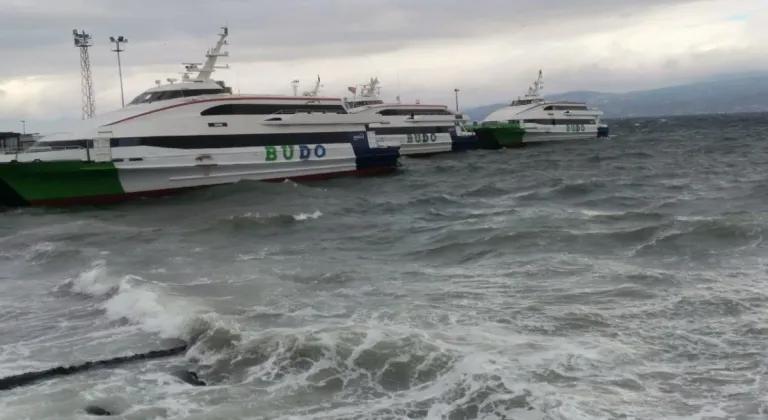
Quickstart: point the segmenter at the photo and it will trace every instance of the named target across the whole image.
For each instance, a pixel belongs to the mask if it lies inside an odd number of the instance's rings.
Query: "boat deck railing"
[[[87,148],[80,146],[48,146],[44,147],[33,147],[16,152],[12,152],[11,154],[16,153],[35,153],[52,151],[71,150],[84,150]]]

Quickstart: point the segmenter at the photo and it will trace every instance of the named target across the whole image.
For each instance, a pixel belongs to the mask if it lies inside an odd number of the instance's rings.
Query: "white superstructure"
[[[551,100],[543,99],[540,94],[543,87],[542,80],[542,71],[539,70],[538,77],[524,97],[512,101],[508,106],[498,109],[490,114],[482,121],[480,125],[492,125],[512,123],[518,123],[525,131],[524,142],[534,142],[596,138],[600,134],[607,133],[607,126],[599,121],[603,114],[600,110],[589,109],[585,103]]]
[[[217,58],[229,54],[220,50],[227,44],[228,29],[224,27],[216,46],[207,51],[205,63],[184,63],[186,69],[180,81],[170,78],[166,84],[156,81],[156,85],[138,95],[124,107],[83,122],[75,131],[44,136],[26,152],[4,156],[5,161],[27,162],[73,160],[112,162],[120,172],[125,192],[136,192],[236,182],[243,179],[262,180],[312,177],[342,173],[386,171],[397,163],[388,161],[389,157],[397,154],[397,148],[379,147],[371,133],[366,132],[366,125],[384,123],[384,118],[374,114],[349,114],[340,97],[298,97],[282,95],[237,95],[221,81],[215,81],[210,77],[217,67]]]
[[[420,104],[418,100],[412,104],[402,104],[398,95],[396,103],[386,103],[379,98],[380,87],[378,78],[371,78],[369,83],[347,88],[354,95],[352,99],[344,98],[345,104],[350,113],[374,117],[383,116],[384,122],[369,124],[370,130],[374,131],[377,141],[382,144],[399,145],[401,156],[425,155],[452,151],[458,122],[464,121],[465,116],[456,114],[448,109],[446,105],[430,105]]]

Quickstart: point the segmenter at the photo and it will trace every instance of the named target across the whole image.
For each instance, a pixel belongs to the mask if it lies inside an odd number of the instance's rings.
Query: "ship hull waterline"
[[[281,182],[287,180],[298,182],[308,182],[326,180],[342,177],[357,176],[363,177],[389,174],[399,171],[398,152],[365,159],[358,158],[349,165],[340,165],[337,169],[330,171],[309,171],[302,173],[284,174],[280,171],[252,176],[224,176],[221,181],[207,179],[203,174],[199,182],[193,185],[188,182],[178,187],[168,187],[167,183],[158,183],[156,187],[130,188],[143,177],[141,168],[130,169],[118,168],[113,162],[92,162],[79,160],[8,163],[0,164],[0,206],[9,207],[64,207],[68,206],[113,204],[143,198],[154,198],[175,195],[198,189],[231,184],[244,181]],[[171,168],[167,171],[172,171],[178,168]]]
[[[604,138],[608,137],[609,131],[608,127],[598,127],[597,131],[592,133],[558,133],[536,132],[528,131],[516,124],[498,124],[500,125],[482,126],[467,128],[476,134],[479,149],[496,150],[503,148],[518,148],[531,143],[561,142],[585,140]]]

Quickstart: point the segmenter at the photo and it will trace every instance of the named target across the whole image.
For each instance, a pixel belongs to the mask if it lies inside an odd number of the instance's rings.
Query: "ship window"
[[[182,91],[166,91],[161,93],[157,98],[153,99],[154,101],[167,100],[182,97],[183,95]]]
[[[354,140],[354,135],[358,135],[362,132],[314,132],[310,134],[304,133],[239,134],[235,135],[210,135],[188,136],[170,136],[135,138],[124,138],[112,139],[112,147],[118,147],[135,146],[137,139],[140,146],[185,149],[212,149],[246,147],[273,146],[311,144],[329,144],[348,143]]]
[[[64,141],[38,141],[33,144],[28,150],[31,152],[45,150],[55,150],[68,149],[83,148],[90,147],[92,142],[89,140],[68,140]]]
[[[571,118],[569,119],[527,119],[523,121],[526,123],[531,123],[545,125],[559,125],[578,124],[593,125],[597,122],[593,119],[581,119]]]
[[[269,115],[277,113],[284,114],[294,114],[298,112],[305,112],[309,113],[316,112],[328,113],[347,114],[346,109],[341,105],[319,104],[241,104],[227,104],[219,105],[206,109],[201,112],[201,116],[222,115]]]
[[[128,105],[132,105],[172,99],[183,97],[191,97],[212,94],[219,94],[227,92],[225,89],[175,89],[177,90],[172,90],[153,92],[146,92],[139,95],[132,100]]]
[[[128,138],[114,139],[115,138],[111,139],[111,146],[114,147],[123,146],[121,147],[136,146],[140,146],[141,144],[141,138]]]
[[[357,101],[347,102],[349,107],[353,108],[358,107],[366,106],[370,105],[383,104],[383,100],[364,100],[360,101]]]
[[[558,119],[554,120],[556,125],[582,124],[587,125],[595,124],[595,120],[593,119],[577,119],[573,118],[571,119]]]
[[[222,89],[194,89],[196,90],[184,89],[177,92],[183,93],[179,96],[186,97],[190,97],[203,95],[216,94],[227,93],[231,93],[231,88],[229,92],[224,88]]]
[[[419,134],[442,133],[447,133],[452,132],[455,128],[452,126],[439,126],[423,127],[413,126],[411,127],[384,127],[370,128],[377,133],[375,134],[386,135],[396,135]]]
[[[126,138],[110,138],[111,147],[147,146],[152,147],[186,149],[213,149],[247,147],[282,146],[295,146],[307,144],[341,144],[359,141],[359,136],[366,134],[362,131],[340,131],[335,132],[289,133],[274,133],[252,134],[177,136],[142,137]],[[52,141],[38,141],[23,153],[29,153],[66,148],[93,148],[92,140],[82,139],[78,140]]]
[[[148,102],[149,99],[152,95],[152,93],[142,93],[129,102],[129,105],[137,104],[142,103]]]
[[[552,110],[588,110],[587,106],[585,105],[550,105],[546,107],[543,109],[549,111]]]
[[[530,123],[544,125],[552,125],[554,120],[550,119],[527,119],[523,121],[526,123]]]
[[[417,108],[413,109],[403,108],[394,108],[392,109],[385,109],[377,113],[383,116],[394,116],[427,115],[453,115],[453,113],[445,109],[431,109]]]

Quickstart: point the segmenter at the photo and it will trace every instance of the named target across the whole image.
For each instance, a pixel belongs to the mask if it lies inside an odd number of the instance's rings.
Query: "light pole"
[[[22,124],[22,134],[25,135],[26,133],[26,121],[24,120],[20,120]]]
[[[110,42],[115,44],[115,49],[111,50],[117,53],[118,66],[120,82],[121,96],[121,103],[124,108],[124,101],[123,84],[121,66],[120,52],[124,51],[124,47],[122,50],[119,46],[128,42],[128,40],[122,36],[118,36],[117,38],[110,36]]]
[[[458,113],[459,111],[458,95],[459,89],[457,88],[454,89],[455,95],[456,112]]]

